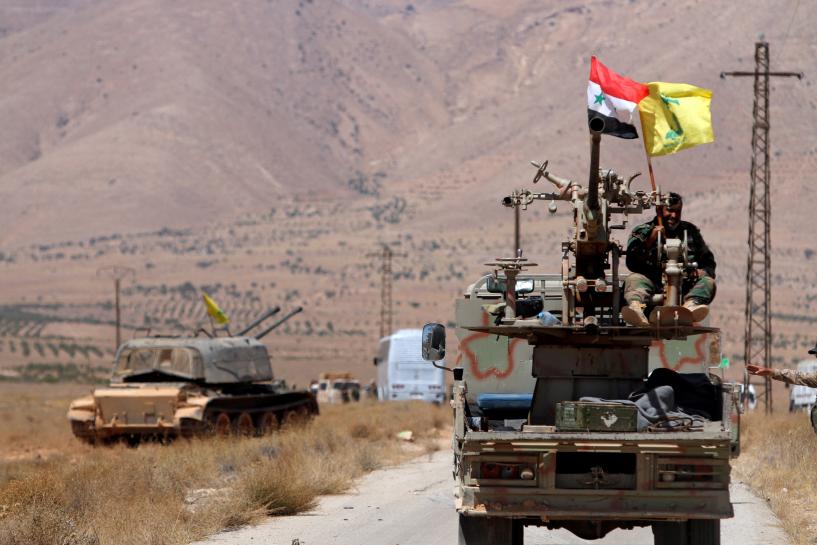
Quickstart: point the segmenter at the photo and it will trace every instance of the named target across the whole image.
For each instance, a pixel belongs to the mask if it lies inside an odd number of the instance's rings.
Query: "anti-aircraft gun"
[[[306,419],[318,414],[318,406],[313,394],[305,390],[293,390],[282,380],[275,381],[267,348],[259,340],[303,310],[295,308],[253,337],[247,334],[280,311],[280,307],[273,307],[234,336],[219,337],[207,332],[204,336],[157,336],[132,339],[122,344],[117,351],[110,386],[95,389],[92,394],[72,401],[68,414],[74,436],[91,443],[106,442],[122,439],[133,445],[146,438],[162,440],[208,434],[227,435],[233,433],[248,435],[271,433],[282,425]]]
[[[455,307],[460,356],[453,387],[455,475],[460,545],[522,544],[524,525],[565,528],[585,539],[599,539],[615,528],[652,527],[656,545],[716,545],[720,541],[719,521],[734,514],[729,498],[730,456],[737,451],[737,388],[708,373],[708,364],[719,360],[718,329],[692,322],[690,311],[679,306],[681,279],[695,265],[687,260],[683,240],[658,241],[657,247],[666,277],[664,296],[656,298],[649,328],[628,326],[621,321],[622,279],[618,266],[623,247],[610,236],[615,229],[626,229],[628,217],[666,202],[660,191],[634,191],[631,186],[635,176],[624,179],[612,170],[599,169],[601,127],[592,120],[590,174],[587,187],[547,172],[547,162],[538,165],[534,183],[544,178],[554,184],[556,191],[539,193],[519,189],[502,201],[505,205],[523,209],[537,200],[549,200],[551,213],[562,200],[572,204],[574,232],[562,245],[561,270],[556,274],[536,274],[525,270],[534,266],[516,248],[516,255],[487,264],[495,270],[470,285]],[[428,324],[423,331],[423,357],[434,362],[445,354],[445,328],[439,324]]]

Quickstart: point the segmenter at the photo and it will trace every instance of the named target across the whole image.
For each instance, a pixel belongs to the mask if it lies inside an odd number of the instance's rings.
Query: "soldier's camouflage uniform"
[[[637,226],[633,230],[628,242],[626,264],[631,273],[625,281],[625,298],[628,303],[635,301],[645,304],[650,304],[652,295],[661,290],[662,282],[662,270],[656,254],[656,247],[647,248],[646,242],[657,223],[657,217],[651,221]],[[689,260],[697,263],[699,269],[703,270],[706,274],[683,281],[682,290],[684,301],[693,298],[702,304],[709,304],[714,298],[716,291],[715,275],[716,263],[713,255],[704,240],[698,228],[690,222],[681,221],[671,235],[683,239],[685,230],[687,234]]]
[[[773,369],[772,378],[791,384],[801,385],[814,388],[817,388],[817,373],[799,371],[791,369]]]

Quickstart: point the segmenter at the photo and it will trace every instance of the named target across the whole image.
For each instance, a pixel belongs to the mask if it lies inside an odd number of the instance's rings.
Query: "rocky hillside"
[[[112,343],[111,283],[96,276],[98,267],[121,263],[137,270],[123,293],[128,334],[140,327],[180,333],[206,323],[197,292],[205,286],[240,324],[267,306],[303,304],[307,310],[269,338],[282,374],[302,381],[322,370],[347,368],[368,376],[378,329],[379,279],[377,259],[368,256],[384,241],[395,245],[395,324],[401,328],[452,317],[452,298],[485,269],[482,263],[509,252],[512,235],[511,213],[497,204],[513,188],[531,187],[531,159],[549,159],[553,173],[584,180],[589,159],[584,96],[591,53],[620,73],[641,81],[680,81],[712,88],[716,142],[654,161],[660,186],[686,194],[685,217],[701,226],[719,261],[718,319],[726,330],[725,355],[741,359],[752,97],[751,79],[720,80],[721,70],[753,69],[754,38],[763,32],[770,43],[773,68],[803,70],[805,80],[775,80],[772,93],[773,264],[776,356],[784,363],[800,356],[814,340],[809,326],[816,320],[813,243],[816,142],[809,136],[817,123],[815,5],[807,3],[713,2],[510,1],[196,0],[16,0],[0,5],[0,114],[5,121],[0,147],[0,364],[105,365]],[[557,270],[559,244],[571,221],[567,209],[552,217],[536,205],[524,214],[523,247],[546,270]],[[601,164],[625,173],[647,170],[640,142],[604,138]]]

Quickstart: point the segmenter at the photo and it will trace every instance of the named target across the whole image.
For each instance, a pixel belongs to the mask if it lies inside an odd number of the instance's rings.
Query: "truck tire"
[[[471,517],[459,514],[458,545],[523,545],[524,538],[523,533],[524,527],[520,522],[512,519],[493,517]]]
[[[652,529],[654,536],[654,545],[688,545],[688,528],[686,522],[661,522],[652,522]]]
[[[654,538],[654,545],[720,545],[720,519],[699,519],[680,522],[653,522],[652,527]]]
[[[689,520],[687,523],[688,545],[720,545],[720,519],[699,519],[697,520]]]

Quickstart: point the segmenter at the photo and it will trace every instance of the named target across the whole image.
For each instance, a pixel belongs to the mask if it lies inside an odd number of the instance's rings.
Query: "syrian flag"
[[[650,94],[647,85],[628,79],[610,70],[593,56],[591,60],[590,76],[587,90],[588,106],[588,122],[600,117],[604,122],[603,133],[627,139],[634,139],[639,137],[633,122],[633,114],[637,115],[637,107],[639,102]]]

